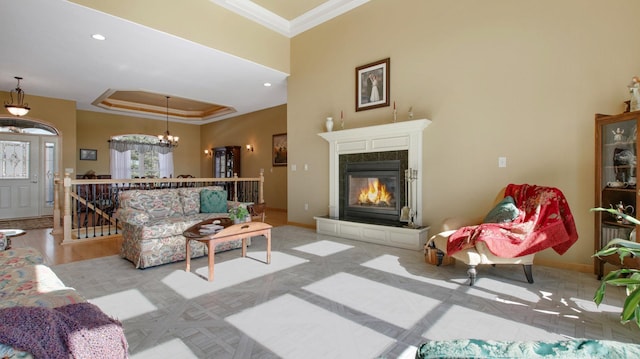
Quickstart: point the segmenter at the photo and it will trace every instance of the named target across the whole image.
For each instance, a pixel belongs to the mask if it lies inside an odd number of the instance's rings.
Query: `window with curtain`
[[[168,178],[173,177],[173,148],[159,145],[157,137],[146,135],[123,135],[113,137],[110,141],[110,163],[112,179],[129,179],[139,177],[147,177]]]

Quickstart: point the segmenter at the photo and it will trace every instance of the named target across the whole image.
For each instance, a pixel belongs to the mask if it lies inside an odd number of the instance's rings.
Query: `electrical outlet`
[[[505,168],[507,165],[507,158],[505,157],[499,157],[498,160],[498,167],[503,168]]]
[[[304,206],[304,210],[307,211],[308,209],[308,203],[305,203]]]
[[[292,164],[291,167],[291,171],[297,171],[297,166],[294,164]]]

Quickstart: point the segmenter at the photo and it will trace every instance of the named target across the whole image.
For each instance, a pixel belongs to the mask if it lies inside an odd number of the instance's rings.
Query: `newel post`
[[[71,182],[70,173],[65,173],[64,184],[64,206],[63,229],[63,243],[70,243],[71,241],[72,218],[71,217]]]
[[[260,169],[260,173],[259,192],[259,203],[264,203],[264,194],[263,190],[264,182],[264,169]]]
[[[60,217],[61,213],[60,212],[61,206],[59,198],[60,186],[61,181],[60,180],[59,173],[55,172],[54,175],[54,196],[53,219],[53,229],[51,233],[52,235],[59,234],[61,229],[60,222]]]

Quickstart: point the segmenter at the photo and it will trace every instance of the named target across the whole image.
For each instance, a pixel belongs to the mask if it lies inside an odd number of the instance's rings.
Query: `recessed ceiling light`
[[[91,37],[96,40],[98,40],[102,41],[106,39],[106,37],[104,35],[100,34],[93,34]]]
[[[271,85],[271,83],[267,82],[263,84],[265,87],[270,87]]]

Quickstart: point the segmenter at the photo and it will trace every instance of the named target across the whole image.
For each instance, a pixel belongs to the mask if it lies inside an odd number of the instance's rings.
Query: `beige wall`
[[[633,34],[640,33],[640,2],[632,0],[606,2],[595,0],[531,1],[496,0],[474,1],[420,0],[370,2],[344,15],[295,37],[291,45],[291,75],[288,85],[289,170],[288,174],[289,222],[313,224],[313,216],[328,214],[328,144],[318,136],[327,115],[338,117],[341,110],[345,112],[347,129],[392,122],[391,107],[355,112],[355,67],[388,57],[391,58],[391,100],[397,102],[399,119],[406,119],[409,106],[413,106],[416,118],[428,118],[434,122],[424,131],[424,170],[421,174],[425,212],[419,215],[436,232],[443,218],[451,216],[482,216],[487,212],[497,192],[508,183],[528,183],[558,187],[565,193],[575,217],[580,239],[563,257],[548,249],[535,258],[540,262],[590,271],[593,251],[593,215],[588,211],[594,202],[594,113],[619,113],[628,97],[627,84],[640,70],[640,47],[633,45]],[[309,164],[309,171],[291,171],[291,164]],[[507,168],[497,168],[498,156],[507,156]],[[304,211],[304,203],[309,203],[309,211]]]
[[[287,132],[287,105],[282,105],[229,119],[216,122],[202,126],[201,131],[201,171],[203,175],[208,176],[213,174],[212,159],[203,155],[204,149],[226,146],[241,146],[241,177],[258,177],[261,169],[264,169],[265,182],[264,187],[265,202],[269,208],[282,209],[287,209],[287,167],[273,167],[271,153],[272,135]],[[251,143],[254,147],[254,152],[247,151],[245,146]]]
[[[71,0],[73,2],[178,36],[227,53],[235,55],[289,74],[289,39],[250,20],[236,14],[207,0],[192,0],[186,1],[164,0],[112,0],[108,1],[98,0]]]
[[[28,103],[31,110],[24,118],[37,120],[45,122],[55,127],[60,133],[60,137],[59,146],[61,146],[62,152],[58,171],[62,177],[64,168],[74,168],[77,155],[75,150],[76,146],[76,105],[75,101],[35,96],[27,93],[25,97],[25,102]],[[0,91],[0,98],[4,101],[9,101],[9,93],[5,91]],[[8,116],[12,116],[7,113]]]
[[[166,129],[166,121],[141,118],[115,114],[78,110],[77,115],[77,149],[75,159],[76,173],[82,174],[92,170],[99,174],[110,174],[109,148],[108,140],[113,136],[127,134],[140,134],[155,135],[163,133]],[[179,145],[174,151],[174,175],[185,174],[190,174],[196,177],[200,177],[200,157],[198,156],[200,147],[200,126],[196,125],[169,122],[170,133],[180,137]],[[98,161],[79,160],[79,148],[98,149]]]

